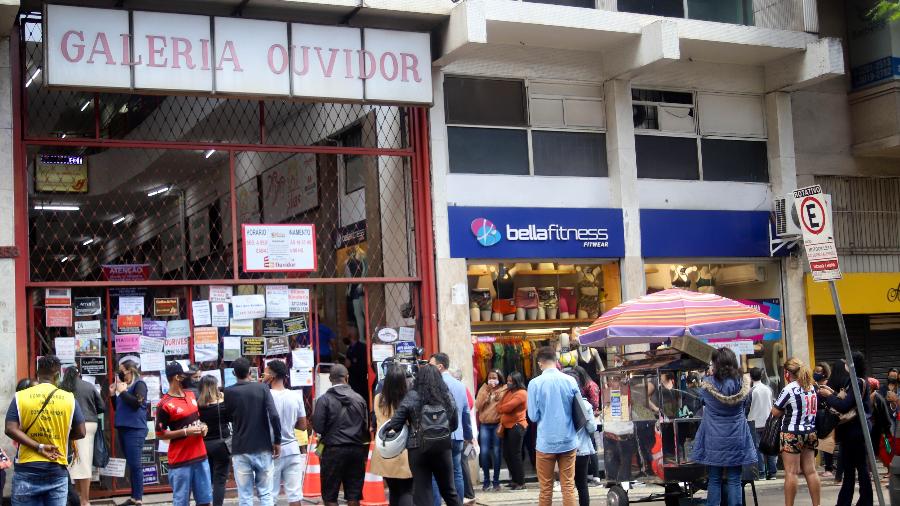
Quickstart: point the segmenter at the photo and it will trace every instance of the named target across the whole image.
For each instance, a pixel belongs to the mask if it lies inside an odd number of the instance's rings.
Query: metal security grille
[[[839,251],[843,254],[867,255],[900,253],[900,178],[834,177],[816,177],[816,182],[822,186],[824,192],[831,195],[832,201],[835,237]]]
[[[413,327],[419,346],[434,347],[435,337],[432,251],[426,110],[414,107],[207,96],[163,96],[50,89],[44,85],[41,21],[38,12],[20,16],[19,37],[13,50],[16,126],[17,242],[25,253],[19,265],[26,278],[20,301],[27,309],[28,335],[26,368],[33,373],[36,356],[55,352],[56,338],[74,336],[74,322],[91,318],[101,323],[96,350],[111,366],[106,376],[96,378],[104,392],[112,380],[115,364],[126,355],[115,346],[121,297],[139,295],[149,304],[162,297],[180,300],[176,315],[157,316],[147,307],[145,320],[191,320],[191,337],[185,354],[165,357],[193,361],[209,374],[224,374],[227,367],[220,334],[219,359],[205,362],[194,354],[192,301],[208,300],[212,286],[231,286],[235,294],[262,294],[271,284],[310,290],[310,307],[304,332],[291,336],[290,346],[313,346],[322,361],[336,358],[343,349],[342,339],[353,331],[370,338],[382,327]],[[316,271],[296,273],[247,273],[244,268],[242,224],[314,224],[317,250]],[[46,289],[70,289],[72,297],[99,299],[102,313],[64,325],[51,321]],[[102,478],[98,496],[113,495],[126,490],[127,480]],[[159,460],[160,485],[167,483]],[[110,441],[115,441],[115,431],[106,425]]]

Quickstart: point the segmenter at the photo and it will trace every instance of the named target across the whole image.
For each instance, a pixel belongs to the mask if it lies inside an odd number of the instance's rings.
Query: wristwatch
[[[39,444],[38,447],[38,452],[42,452],[44,448],[45,445],[43,444]]]

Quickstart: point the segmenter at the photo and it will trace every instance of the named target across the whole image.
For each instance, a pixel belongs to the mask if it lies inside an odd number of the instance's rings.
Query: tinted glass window
[[[767,143],[762,141],[727,140],[717,139],[701,139],[703,167],[703,180],[715,181],[769,182],[767,151]]]
[[[608,173],[605,142],[605,134],[595,133],[541,131],[532,131],[532,138],[534,175],[596,177],[606,177]]]
[[[448,127],[448,136],[450,167],[450,173],[497,174],[529,175],[527,131],[523,130],[456,127]]]
[[[569,6],[591,8],[595,8],[595,0],[522,0],[527,2],[548,4]]]
[[[444,82],[444,87],[447,123],[456,124],[519,126],[525,126],[527,122],[524,82],[513,80],[498,80],[456,77],[447,77]]]
[[[618,10],[622,12],[629,12],[681,18],[684,17],[684,13],[683,0],[618,0]]]
[[[695,180],[699,179],[697,148],[695,138],[687,138],[643,135],[636,135],[635,140],[637,164],[637,173],[639,178]]]
[[[753,24],[752,4],[751,0],[688,0],[688,18],[693,19],[704,20],[728,23],[749,25]]]

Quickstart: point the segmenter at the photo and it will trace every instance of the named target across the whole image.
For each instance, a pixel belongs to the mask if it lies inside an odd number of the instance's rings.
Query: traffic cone
[[[320,462],[319,456],[315,453],[316,441],[314,437],[311,437],[307,453],[307,464],[302,487],[303,496],[308,499],[321,497]]]
[[[388,506],[388,502],[386,499],[383,478],[378,475],[370,473],[372,452],[374,447],[374,443],[370,443],[366,466],[365,479],[362,494],[361,506]]]

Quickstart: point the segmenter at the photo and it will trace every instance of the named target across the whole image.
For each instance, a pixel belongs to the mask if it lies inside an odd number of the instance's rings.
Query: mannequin
[[[362,284],[350,284],[347,289],[348,314],[355,320],[359,338],[362,342],[366,342],[367,337],[365,333],[365,318],[364,289]],[[367,276],[367,267],[365,251],[358,245],[350,249],[344,272],[344,277],[356,278]]]
[[[697,291],[702,293],[715,294],[715,277],[719,269],[719,266],[710,266],[706,265],[699,268],[697,283]]]
[[[492,320],[496,321],[511,320],[515,319],[516,315],[516,309],[513,300],[515,296],[514,279],[514,275],[517,270],[515,266],[500,264],[498,272],[496,274],[496,296],[492,305]]]
[[[538,293],[539,303],[537,319],[540,320],[555,320],[557,317],[559,302],[555,287],[549,286],[551,287],[542,287],[538,288]]]
[[[579,319],[597,318],[601,312],[602,270],[599,266],[594,267],[588,266],[582,267],[580,266],[576,268],[579,272],[578,295],[578,310],[577,314]]]

